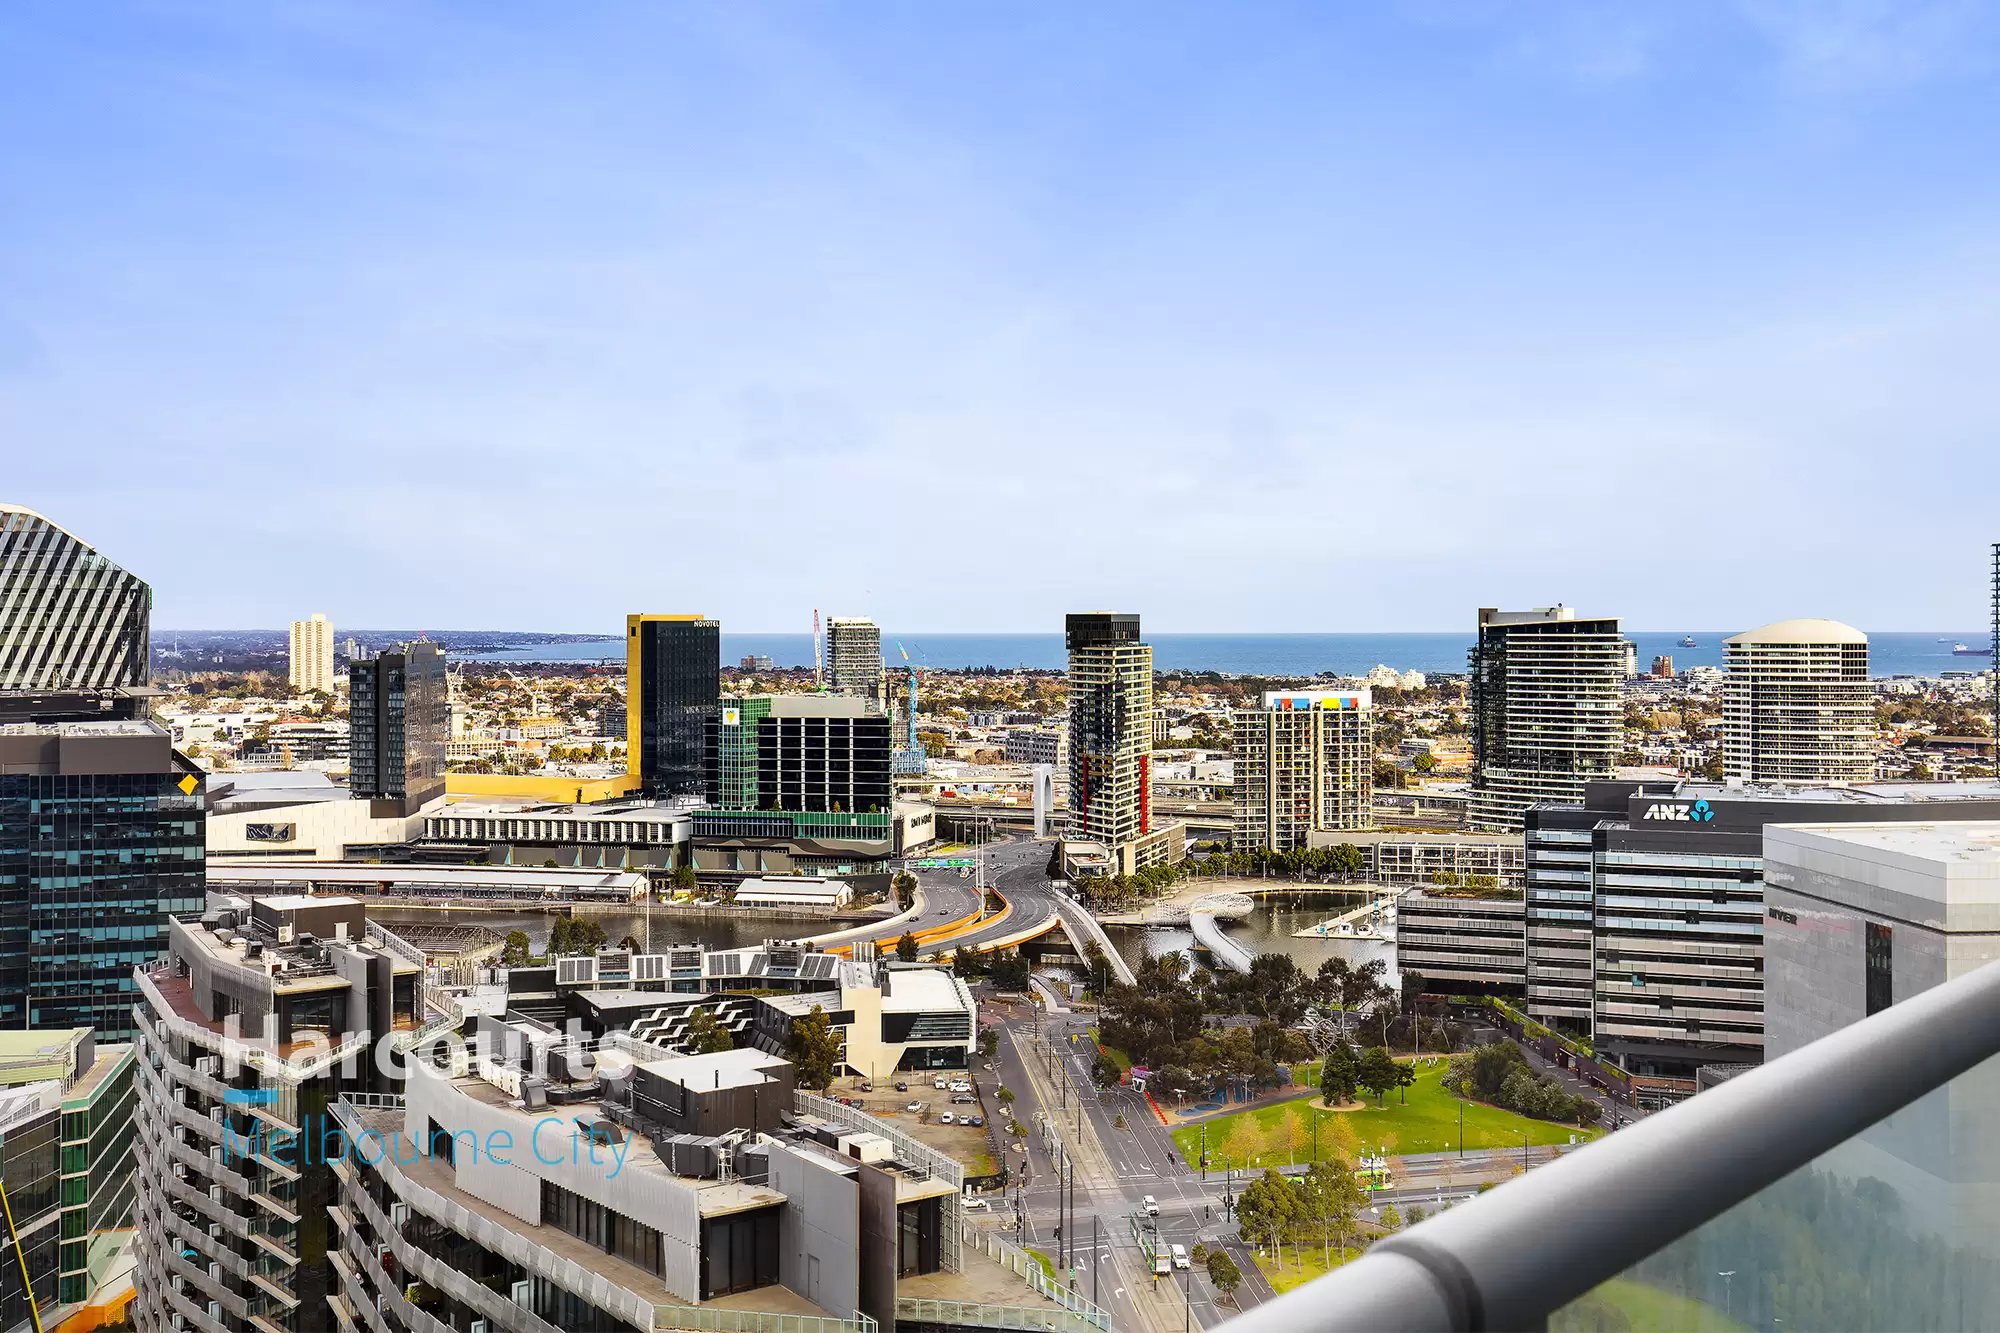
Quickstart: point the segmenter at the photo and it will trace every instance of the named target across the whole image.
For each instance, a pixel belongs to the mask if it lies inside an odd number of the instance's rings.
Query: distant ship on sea
[[[1699,644],[1692,635],[1685,635],[1678,642],[1678,646],[1682,648],[1699,648]]]
[[[1953,650],[1954,656],[1973,657],[1992,657],[1992,649],[1988,647],[1973,648],[1962,642],[1954,643]]]

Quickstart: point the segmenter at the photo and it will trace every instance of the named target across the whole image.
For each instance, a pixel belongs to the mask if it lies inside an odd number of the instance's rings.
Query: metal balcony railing
[[[2000,962],[1919,994],[1403,1231],[1384,1237],[1345,1267],[1228,1320],[1228,1333],[1332,1333],[1336,1330],[1491,1330],[1623,1327],[1620,1301],[1635,1290],[1674,1326],[1760,1329],[1985,1327],[2000,1293],[2000,1267],[1991,1245],[2000,1204],[1992,1195],[2000,1080],[2000,1056]]]

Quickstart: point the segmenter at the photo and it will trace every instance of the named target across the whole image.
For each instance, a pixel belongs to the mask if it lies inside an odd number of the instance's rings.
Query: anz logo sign
[[[1655,803],[1648,807],[1642,819],[1648,821],[1670,821],[1708,823],[1714,819],[1714,811],[1704,798],[1690,804],[1677,802]]]

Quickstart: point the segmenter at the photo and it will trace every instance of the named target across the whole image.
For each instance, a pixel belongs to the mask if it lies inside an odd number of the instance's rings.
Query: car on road
[[[861,1090],[865,1093],[871,1093],[875,1091],[872,1081],[864,1080],[861,1084]]]
[[[912,1101],[904,1107],[905,1112],[911,1114],[920,1114],[924,1108],[924,1104],[920,1101]]]
[[[945,1111],[939,1117],[939,1124],[949,1125],[955,1123],[955,1117],[953,1112]]]
[[[1151,1217],[1159,1217],[1159,1207],[1154,1196],[1146,1195],[1143,1199],[1143,1207],[1146,1214]]]
[[[968,1197],[963,1200],[962,1209],[969,1211],[990,1210],[990,1203],[982,1198]]]
[[[1186,1270],[1192,1268],[1189,1255],[1185,1247],[1179,1244],[1172,1244],[1171,1249],[1171,1255],[1173,1268],[1179,1270]]]

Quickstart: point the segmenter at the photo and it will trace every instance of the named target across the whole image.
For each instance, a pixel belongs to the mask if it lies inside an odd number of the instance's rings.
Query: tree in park
[[[1219,1246],[1208,1251],[1206,1262],[1206,1270],[1211,1283],[1222,1298],[1230,1299],[1237,1288],[1241,1285],[1242,1277],[1237,1265],[1228,1252]]]
[[[1360,1062],[1351,1047],[1345,1041],[1335,1041],[1329,1048],[1322,1071],[1321,1087],[1324,1101],[1329,1107],[1354,1101],[1360,1073]]]
[[[694,867],[690,865],[683,865],[675,868],[670,878],[671,887],[677,891],[689,892],[697,888],[697,875]]]
[[[1300,1221],[1303,1210],[1300,1192],[1274,1170],[1267,1168],[1262,1175],[1247,1186],[1239,1197],[1238,1213],[1245,1236],[1265,1238],[1275,1253],[1284,1235]]]
[[[917,962],[919,947],[917,941],[911,933],[906,931],[898,939],[895,946],[895,950],[898,960],[905,962]]]
[[[1381,1225],[1390,1230],[1399,1229],[1402,1225],[1402,1218],[1393,1204],[1384,1205],[1381,1215]]]
[[[687,1027],[687,1043],[692,1054],[708,1054],[731,1050],[734,1044],[731,1034],[720,1024],[712,1011],[705,1008],[697,1008],[691,1013]]]
[[[1017,949],[994,954],[991,966],[991,977],[997,989],[1011,992],[1028,990],[1031,966],[1027,957]]]
[[[831,1086],[842,1051],[842,1035],[832,1025],[823,1008],[816,1003],[810,1012],[792,1025],[787,1054],[795,1067],[797,1085],[822,1092]]]
[[[1330,1246],[1335,1235],[1339,1236],[1344,1256],[1347,1236],[1356,1211],[1364,1201],[1364,1194],[1347,1164],[1337,1156],[1313,1162],[1304,1178],[1302,1195],[1306,1212],[1321,1224],[1323,1256],[1327,1266],[1331,1269]]]
[[[1376,1046],[1368,1049],[1361,1059],[1357,1079],[1358,1085],[1378,1095],[1378,1105],[1385,1104],[1386,1092],[1398,1084],[1397,1066],[1384,1046]]]
[[[531,942],[526,932],[517,929],[509,931],[505,937],[499,961],[502,967],[517,967],[527,965],[530,956]]]
[[[1416,1076],[1414,1062],[1406,1064],[1397,1062],[1394,1066],[1395,1087],[1399,1090],[1399,1102],[1407,1106],[1407,1089],[1414,1084]]]

